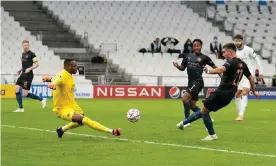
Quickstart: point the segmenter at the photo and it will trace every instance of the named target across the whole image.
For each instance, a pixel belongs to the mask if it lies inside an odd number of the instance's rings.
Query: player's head
[[[194,39],[193,42],[193,52],[196,53],[200,53],[201,51],[202,46],[203,44],[202,40],[198,39]]]
[[[238,34],[236,35],[235,35],[234,39],[236,47],[238,48],[242,48],[243,44],[243,36],[239,34]]]
[[[76,74],[77,72],[77,64],[75,60],[73,59],[65,59],[64,62],[64,69],[71,74]]]
[[[22,43],[22,45],[24,52],[28,52],[29,50],[29,41],[27,40],[23,40]]]
[[[228,60],[233,59],[231,58],[236,57],[236,47],[234,43],[228,43],[224,45],[223,48],[223,57],[224,57]]]

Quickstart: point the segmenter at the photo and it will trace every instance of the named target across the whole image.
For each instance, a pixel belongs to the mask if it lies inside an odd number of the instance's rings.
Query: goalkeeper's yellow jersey
[[[55,77],[52,78],[52,83],[56,85],[56,89],[54,90],[53,91],[53,105],[54,103],[53,111],[57,111],[62,109],[64,108],[68,108],[73,107],[78,104],[76,104],[74,97],[75,84],[73,76],[65,70],[61,70],[63,71],[58,72]]]

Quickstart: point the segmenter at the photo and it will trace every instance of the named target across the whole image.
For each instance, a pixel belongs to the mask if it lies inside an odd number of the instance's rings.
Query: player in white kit
[[[263,71],[261,65],[261,61],[252,48],[247,46],[243,44],[243,36],[239,34],[238,34],[234,37],[235,41],[235,44],[237,48],[237,52],[236,50],[237,57],[244,61],[247,65],[251,73],[253,73],[253,68],[252,63],[253,59],[258,65],[258,68],[261,74],[262,72]],[[250,90],[250,84],[247,78],[243,76],[243,77],[240,82],[235,97],[236,106],[238,111],[238,115],[236,119],[236,120],[240,121],[243,120],[245,111],[247,106],[248,100],[248,94]]]

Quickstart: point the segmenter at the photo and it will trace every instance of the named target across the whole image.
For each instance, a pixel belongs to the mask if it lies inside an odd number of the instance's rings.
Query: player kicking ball
[[[204,71],[209,74],[219,74],[223,73],[219,87],[213,92],[210,95],[204,102],[204,105],[201,111],[196,112],[187,119],[180,125],[179,124],[179,129],[183,129],[185,124],[190,123],[199,119],[199,118],[203,118],[203,121],[207,129],[209,134],[206,138],[202,139],[208,141],[218,139],[213,127],[213,123],[210,116],[210,111],[215,112],[220,109],[228,105],[231,101],[235,95],[238,86],[243,76],[244,75],[250,82],[251,88],[253,93],[257,98],[259,95],[255,90],[254,80],[245,62],[236,57],[236,47],[234,43],[229,43],[223,46],[223,55],[227,60],[223,66],[213,69],[204,68]]]
[[[53,110],[59,118],[68,121],[72,121],[66,125],[62,127],[57,128],[56,132],[59,138],[63,138],[62,137],[65,131],[81,126],[85,125],[100,131],[109,133],[115,136],[121,135],[121,131],[119,128],[114,130],[106,127],[97,122],[90,119],[84,115],[83,110],[79,107],[74,98],[75,83],[72,74],[77,74],[77,64],[75,60],[71,59],[66,59],[64,62],[64,70],[57,73],[55,77],[46,76],[42,78],[42,82],[49,82],[48,87],[53,90]]]
[[[198,96],[199,92],[203,89],[204,85],[204,81],[202,75],[204,66],[207,65],[211,66],[213,68],[217,68],[217,67],[211,59],[207,56],[201,53],[201,50],[203,42],[199,39],[194,39],[193,42],[193,53],[185,54],[185,56],[180,66],[177,62],[173,62],[173,64],[178,70],[183,71],[187,68],[188,80],[188,90],[184,93],[182,101],[184,109],[184,115],[186,120],[190,115],[190,109],[191,109],[195,112],[200,111],[200,107],[196,106],[196,102],[198,101]],[[189,122],[188,124],[185,124],[185,128],[190,126]],[[181,121],[177,126],[181,123],[183,122]]]
[[[18,103],[19,107],[14,111],[12,112],[24,112],[23,104],[22,100],[21,87],[23,90],[23,96],[26,97],[36,100],[39,100],[41,103],[43,108],[45,108],[46,104],[46,99],[43,99],[35,94],[29,93],[29,89],[30,90],[33,78],[33,70],[39,66],[39,64],[36,56],[35,53],[29,50],[29,41],[25,40],[22,42],[22,46],[24,51],[22,54],[21,60],[22,62],[22,67],[19,71],[18,69],[17,75],[21,74],[17,80],[15,88],[16,99]]]
[[[236,50],[237,57],[244,61],[247,65],[251,73],[253,73],[253,68],[252,61],[255,61],[259,68],[258,68],[261,74],[262,72],[262,70],[261,61],[256,54],[253,49],[243,44],[243,39],[242,35],[238,34],[234,37],[236,48],[237,46],[237,52]],[[238,89],[236,93],[235,98],[236,107],[238,111],[238,115],[236,119],[238,121],[242,121],[244,118],[244,113],[245,113],[248,102],[248,96],[250,89],[250,84],[248,80],[243,76],[238,87]]]

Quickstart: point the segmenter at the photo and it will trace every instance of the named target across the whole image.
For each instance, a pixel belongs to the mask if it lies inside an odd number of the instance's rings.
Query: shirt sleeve
[[[230,61],[226,61],[223,65],[226,69],[226,71],[230,68],[231,64],[231,62]]]
[[[186,68],[187,66],[187,57],[184,53],[183,56],[184,56],[181,64],[181,66],[182,66]]]
[[[32,59],[32,61],[35,62],[39,61],[38,60],[35,54],[36,53],[32,53],[32,57],[31,55]]]
[[[244,69],[243,73],[247,78],[251,76],[252,75],[249,70],[247,65],[245,64],[247,63],[243,63],[244,67],[243,71]]]
[[[205,64],[206,64],[212,67],[215,65],[211,58],[207,56],[206,55],[206,59]]]
[[[62,74],[58,74],[52,78],[51,82],[56,85],[59,85],[63,83],[63,78]]]

